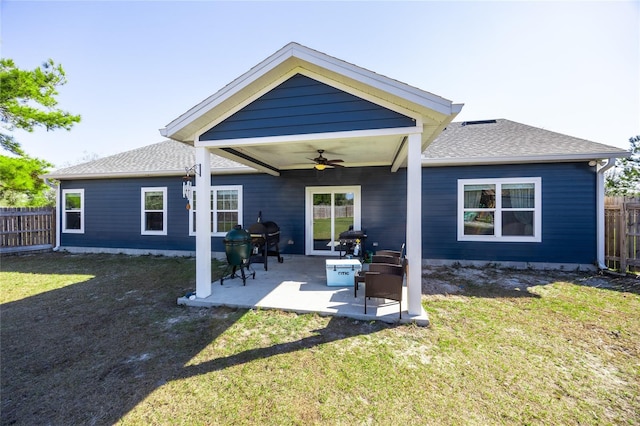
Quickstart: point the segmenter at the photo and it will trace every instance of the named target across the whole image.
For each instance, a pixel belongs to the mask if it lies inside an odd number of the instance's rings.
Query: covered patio
[[[222,306],[247,309],[277,309],[291,312],[338,316],[368,321],[378,320],[390,323],[412,323],[422,326],[429,326],[429,319],[423,309],[419,315],[413,315],[408,312],[406,284],[403,288],[402,319],[399,318],[399,307],[396,301],[371,298],[367,302],[367,314],[364,314],[364,286],[361,284],[356,297],[354,297],[354,288],[349,286],[339,287],[327,287],[325,263],[326,257],[295,255],[284,255],[284,263],[272,262],[266,272],[261,264],[254,264],[250,266],[255,272],[255,280],[249,275],[244,286],[241,278],[224,279],[222,286],[219,280],[211,283],[212,291],[208,297],[191,300],[185,296],[178,298],[178,304],[195,307],[215,307]],[[365,264],[364,269],[369,265]]]
[[[309,174],[337,167],[347,170],[378,167],[394,173],[406,168],[406,188],[402,191],[404,200],[395,192],[393,198],[406,205],[405,233],[406,257],[409,266],[405,280],[407,320],[426,318],[421,302],[422,226],[422,152],[460,112],[462,105],[300,45],[290,43],[216,93],[195,106],[160,130],[163,136],[194,146],[196,166],[195,191],[200,194],[208,194],[216,180],[211,171],[211,154],[238,162],[269,178],[280,178],[291,171],[306,170]],[[351,316],[368,319],[386,319],[385,309],[373,310],[370,317],[364,317],[363,301],[353,300],[352,289],[328,289],[323,279],[324,258],[299,260],[277,267],[292,269],[277,276],[275,269],[267,274],[257,271],[256,280],[238,291],[211,283],[212,227],[212,203],[200,203],[195,211],[196,263],[196,299],[189,304],[232,304],[234,290],[239,292],[237,307],[277,307],[299,311],[341,314],[353,311]],[[313,217],[309,203],[300,195],[287,201],[305,207],[306,218],[299,214],[297,220],[304,226],[306,246],[294,254],[317,255],[309,237],[314,235]],[[339,164],[313,164],[312,156],[339,152]],[[353,226],[357,229],[362,225],[358,211],[354,216]],[[314,267],[303,267],[302,262],[318,262]],[[356,195],[355,209],[360,205],[360,195]],[[336,227],[332,224],[331,235],[337,235]],[[388,312],[398,312],[392,304]],[[342,299],[343,293],[352,299]],[[370,193],[370,200],[377,196]]]

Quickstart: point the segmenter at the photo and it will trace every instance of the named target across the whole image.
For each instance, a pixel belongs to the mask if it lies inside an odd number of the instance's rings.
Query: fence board
[[[55,244],[55,214],[53,208],[48,207],[46,208],[0,208],[0,253],[12,253],[24,251],[42,250],[52,248]]]
[[[605,197],[605,263],[607,267],[624,272],[636,272],[640,271],[640,200],[636,198],[614,197]]]

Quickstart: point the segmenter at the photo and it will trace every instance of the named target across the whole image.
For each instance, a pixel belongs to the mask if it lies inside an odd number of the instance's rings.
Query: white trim
[[[197,211],[196,218],[196,235],[195,239],[196,253],[196,297],[201,298],[207,297],[212,293],[211,248],[211,229],[210,225],[211,211],[209,202],[204,202]],[[195,148],[195,164],[200,164],[201,168],[200,173],[196,175],[196,181],[195,190],[201,194],[209,194],[211,185],[210,151],[205,148]]]
[[[217,191],[226,190],[233,190],[237,191],[238,199],[238,206],[237,210],[238,218],[237,224],[243,225],[243,185],[220,185],[218,186],[211,186],[211,188],[207,202],[211,204],[211,212],[213,219],[216,215],[217,211]],[[195,236],[196,234],[193,228],[193,220],[197,210],[193,201],[193,195],[196,191],[192,191],[192,197],[189,201],[192,207],[192,208],[189,212],[189,236]],[[217,231],[217,224],[216,220],[212,220],[212,228],[211,237],[225,237],[228,231]]]
[[[472,179],[458,179],[457,204],[457,241],[463,241],[488,242],[534,242],[538,243],[542,241],[542,181],[541,177],[524,177],[522,178],[494,178]],[[534,212],[533,236],[503,236],[501,227],[503,210],[500,187],[504,184],[517,184],[520,183],[530,183],[534,184],[534,208],[530,210]],[[484,210],[494,212],[494,235],[464,235],[464,185],[481,185],[483,184],[496,185],[495,208],[485,209]],[[471,210],[483,210],[478,208],[468,209]]]
[[[354,185],[352,186],[309,186],[305,188],[305,255],[312,255],[335,256],[339,255],[339,252],[335,251],[333,246],[328,250],[315,250],[313,238],[313,194],[320,193],[326,194],[329,193],[332,195],[332,208],[333,206],[333,195],[336,193],[354,193],[354,229],[358,230],[361,229],[361,185]],[[336,234],[332,224],[331,235]]]
[[[604,175],[606,171],[615,165],[615,161],[611,159],[604,164],[598,163],[596,181],[597,179],[596,198],[597,236],[597,261],[599,269],[609,269],[605,263],[605,177]]]
[[[362,68],[295,43],[289,43],[281,49],[273,54],[197,105],[187,111],[159,131],[162,135],[170,138],[183,129],[206,115],[207,113],[286,62],[291,60],[293,69],[308,63],[392,95],[399,97],[424,108],[430,109],[447,116],[459,112],[462,106],[444,98]]]
[[[587,161],[601,159],[611,159],[628,157],[619,153],[586,153],[584,154],[568,154],[523,156],[489,157],[446,158],[422,158],[422,163],[423,167],[453,166],[461,166],[479,164],[485,165],[506,164],[540,163],[543,162],[574,162]]]
[[[54,252],[58,250],[61,244],[61,233],[62,228],[61,223],[61,218],[62,194],[60,182],[59,180],[56,184],[56,197],[55,218],[56,240],[56,246],[53,248]]]
[[[84,193],[84,189],[62,189],[62,233],[75,233],[80,234],[84,233],[85,217],[84,210],[85,200]],[[67,211],[66,206],[66,194],[80,194],[80,229],[67,229],[66,216]],[[76,210],[69,210],[70,212],[74,212]]]
[[[63,173],[57,174],[54,172],[41,176],[44,178],[62,180],[91,179],[118,178],[158,177],[173,176],[184,176],[185,173],[184,168],[181,170],[165,170],[149,172],[144,171],[120,172],[77,173]],[[249,167],[236,167],[232,168],[214,168],[214,175],[233,174],[250,174],[257,173],[257,171]]]
[[[395,128],[348,131],[321,133],[298,134],[292,135],[274,136],[250,138],[230,139],[206,141],[195,141],[195,147],[203,147],[214,148],[236,146],[271,145],[295,142],[303,142],[337,139],[366,138],[371,138],[387,136],[403,136],[408,134],[421,132],[423,128],[413,127]]]
[[[168,203],[167,196],[167,187],[141,187],[141,207],[140,212],[141,216],[141,220],[140,224],[141,228],[141,235],[167,235],[168,217],[168,211],[167,207]],[[162,230],[146,230],[146,212],[161,212],[163,215],[163,226]],[[147,210],[145,203],[146,199],[145,195],[149,192],[161,192],[163,197],[163,205],[162,210]]]
[[[406,224],[406,256],[408,264],[408,269],[406,278],[407,284],[407,296],[408,314],[413,315],[421,315],[423,309],[421,304],[422,286],[422,269],[416,266],[421,265],[423,240],[422,225],[422,176],[420,154],[422,134],[417,133],[408,135],[407,146],[407,196],[406,205],[407,209]]]

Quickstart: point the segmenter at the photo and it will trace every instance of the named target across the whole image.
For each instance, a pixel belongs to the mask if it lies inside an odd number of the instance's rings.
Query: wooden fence
[[[44,208],[0,208],[0,253],[10,253],[50,249],[55,246],[55,209],[50,207]]]
[[[605,263],[607,267],[622,272],[636,272],[640,271],[640,198],[605,197]]]

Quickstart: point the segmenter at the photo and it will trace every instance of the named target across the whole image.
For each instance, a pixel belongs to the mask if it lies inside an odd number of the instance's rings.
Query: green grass
[[[47,254],[3,258],[0,279],[2,294],[2,424],[244,424],[541,424],[636,424],[640,423],[640,298],[636,292],[582,286],[577,280],[554,281],[516,292],[470,287],[465,296],[422,296],[432,324],[427,328],[261,310],[198,309],[176,306],[176,297],[193,288],[194,260],[145,257]],[[21,297],[15,288],[30,287]]]
[[[331,222],[330,217],[326,219],[314,219],[314,240],[331,240]],[[336,239],[341,232],[348,230],[349,226],[353,225],[353,217],[340,217],[335,219]]]

